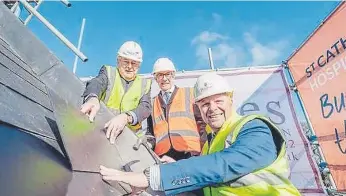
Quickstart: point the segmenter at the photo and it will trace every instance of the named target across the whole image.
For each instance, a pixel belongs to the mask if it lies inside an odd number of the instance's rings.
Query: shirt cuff
[[[132,117],[133,121],[132,121],[131,125],[136,125],[138,123],[138,119],[136,114],[134,112],[130,111],[128,112]]]
[[[89,94],[88,95],[84,97],[84,102],[86,102],[89,98],[94,97],[96,97],[98,100],[98,95],[97,95],[93,93]]]
[[[155,191],[163,191],[162,184],[161,185],[160,169],[159,165],[153,165],[155,166],[151,166],[149,170],[149,180],[150,178],[149,182],[151,189]]]

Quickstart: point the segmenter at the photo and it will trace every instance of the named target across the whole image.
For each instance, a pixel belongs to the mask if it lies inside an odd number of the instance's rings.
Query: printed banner
[[[279,66],[274,68],[262,68],[250,69],[246,68],[242,69],[227,71],[218,71],[217,73],[227,78],[230,84],[234,89],[234,104],[239,114],[244,115],[256,113],[263,114],[269,117],[271,121],[279,126],[283,131],[287,144],[287,156],[290,163],[291,173],[290,178],[294,184],[300,191],[303,195],[325,195],[323,188],[322,182],[315,163],[312,158],[312,153],[309,145],[300,125],[294,110],[292,99],[289,92],[283,71]],[[195,71],[191,72],[180,73],[176,75],[176,85],[180,87],[193,87],[196,81],[197,77],[206,72],[204,71]],[[158,95],[159,90],[157,83],[153,80],[152,91],[152,96]]]
[[[346,3],[342,2],[338,8],[331,14],[320,28],[315,31],[315,32],[293,56],[289,59],[288,64],[300,94],[308,116],[317,137],[327,163],[338,190],[346,192],[346,113],[345,109],[346,81],[346,27],[345,23],[346,19]]]

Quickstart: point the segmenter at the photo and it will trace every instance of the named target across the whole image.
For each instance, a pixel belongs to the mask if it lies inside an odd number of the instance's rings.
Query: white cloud
[[[212,48],[212,53],[213,61],[216,67],[230,67],[235,66],[241,61],[243,56],[241,53],[242,49],[237,46],[233,46],[230,44],[229,37],[214,32],[204,31],[198,35],[194,37],[191,43],[196,46],[196,56],[198,60],[197,68],[207,68],[209,63],[208,48]]]
[[[220,34],[214,32],[204,31],[197,36],[193,38],[192,43],[193,44],[208,44],[217,41],[222,40],[226,40],[229,38],[226,36],[224,36]]]
[[[281,40],[265,43],[259,41],[251,34],[247,32],[243,34],[243,43],[232,43],[231,39],[225,35],[214,32],[207,31],[203,31],[198,35],[194,37],[191,41],[192,45],[196,46],[196,52],[195,54],[198,60],[198,67],[205,68],[209,62],[208,51],[208,47],[212,48],[212,55],[214,63],[216,67],[234,67],[248,65],[254,66],[261,65],[265,65],[279,63],[283,51],[289,42]]]
[[[283,40],[274,40],[270,42],[261,42],[257,39],[256,39],[255,35],[248,32],[245,32],[242,39],[237,42],[232,41],[231,37],[212,31],[206,31],[201,32],[192,39],[191,44],[195,47],[196,51],[195,54],[197,58],[198,63],[197,68],[208,68],[209,61],[208,52],[208,47],[212,48],[212,55],[215,66],[219,68],[224,67],[233,67],[246,66],[250,65],[252,66],[274,64],[281,63],[280,59],[282,56],[283,51],[288,44],[288,42]],[[221,23],[222,18],[219,14],[213,13],[212,16],[214,23]]]
[[[251,64],[254,65],[259,65],[272,64],[277,63],[282,54],[282,52],[287,45],[288,43],[287,41],[281,40],[275,42],[271,42],[264,44],[257,41],[254,37],[254,36],[249,33],[244,33],[244,39],[245,43],[249,46],[249,51],[251,55],[252,59]]]

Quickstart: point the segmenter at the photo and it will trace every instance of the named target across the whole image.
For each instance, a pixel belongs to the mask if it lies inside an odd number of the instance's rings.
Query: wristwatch
[[[150,167],[149,167],[147,168],[143,171],[143,172],[146,177],[147,181],[150,187]]]

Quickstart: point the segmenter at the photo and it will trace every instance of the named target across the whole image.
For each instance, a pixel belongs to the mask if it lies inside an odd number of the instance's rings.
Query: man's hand
[[[172,158],[168,156],[164,155],[160,160],[161,161],[164,163],[170,163],[175,162],[177,161]]]
[[[96,97],[92,97],[85,103],[81,106],[81,110],[80,111],[85,114],[89,116],[90,123],[91,122],[93,122],[96,115],[100,108],[100,104],[98,99]]]
[[[144,173],[130,172],[125,172],[114,169],[108,168],[101,165],[100,168],[100,174],[102,175],[102,179],[108,181],[120,181],[128,184],[135,187],[142,188],[147,188],[149,185],[148,181]]]
[[[123,113],[124,114],[120,114],[114,117],[109,121],[105,124],[104,128],[107,128],[106,135],[107,139],[110,139],[110,143],[113,144],[114,144],[115,140],[118,136],[123,130],[125,126],[128,122],[129,118],[128,119],[128,115]]]

